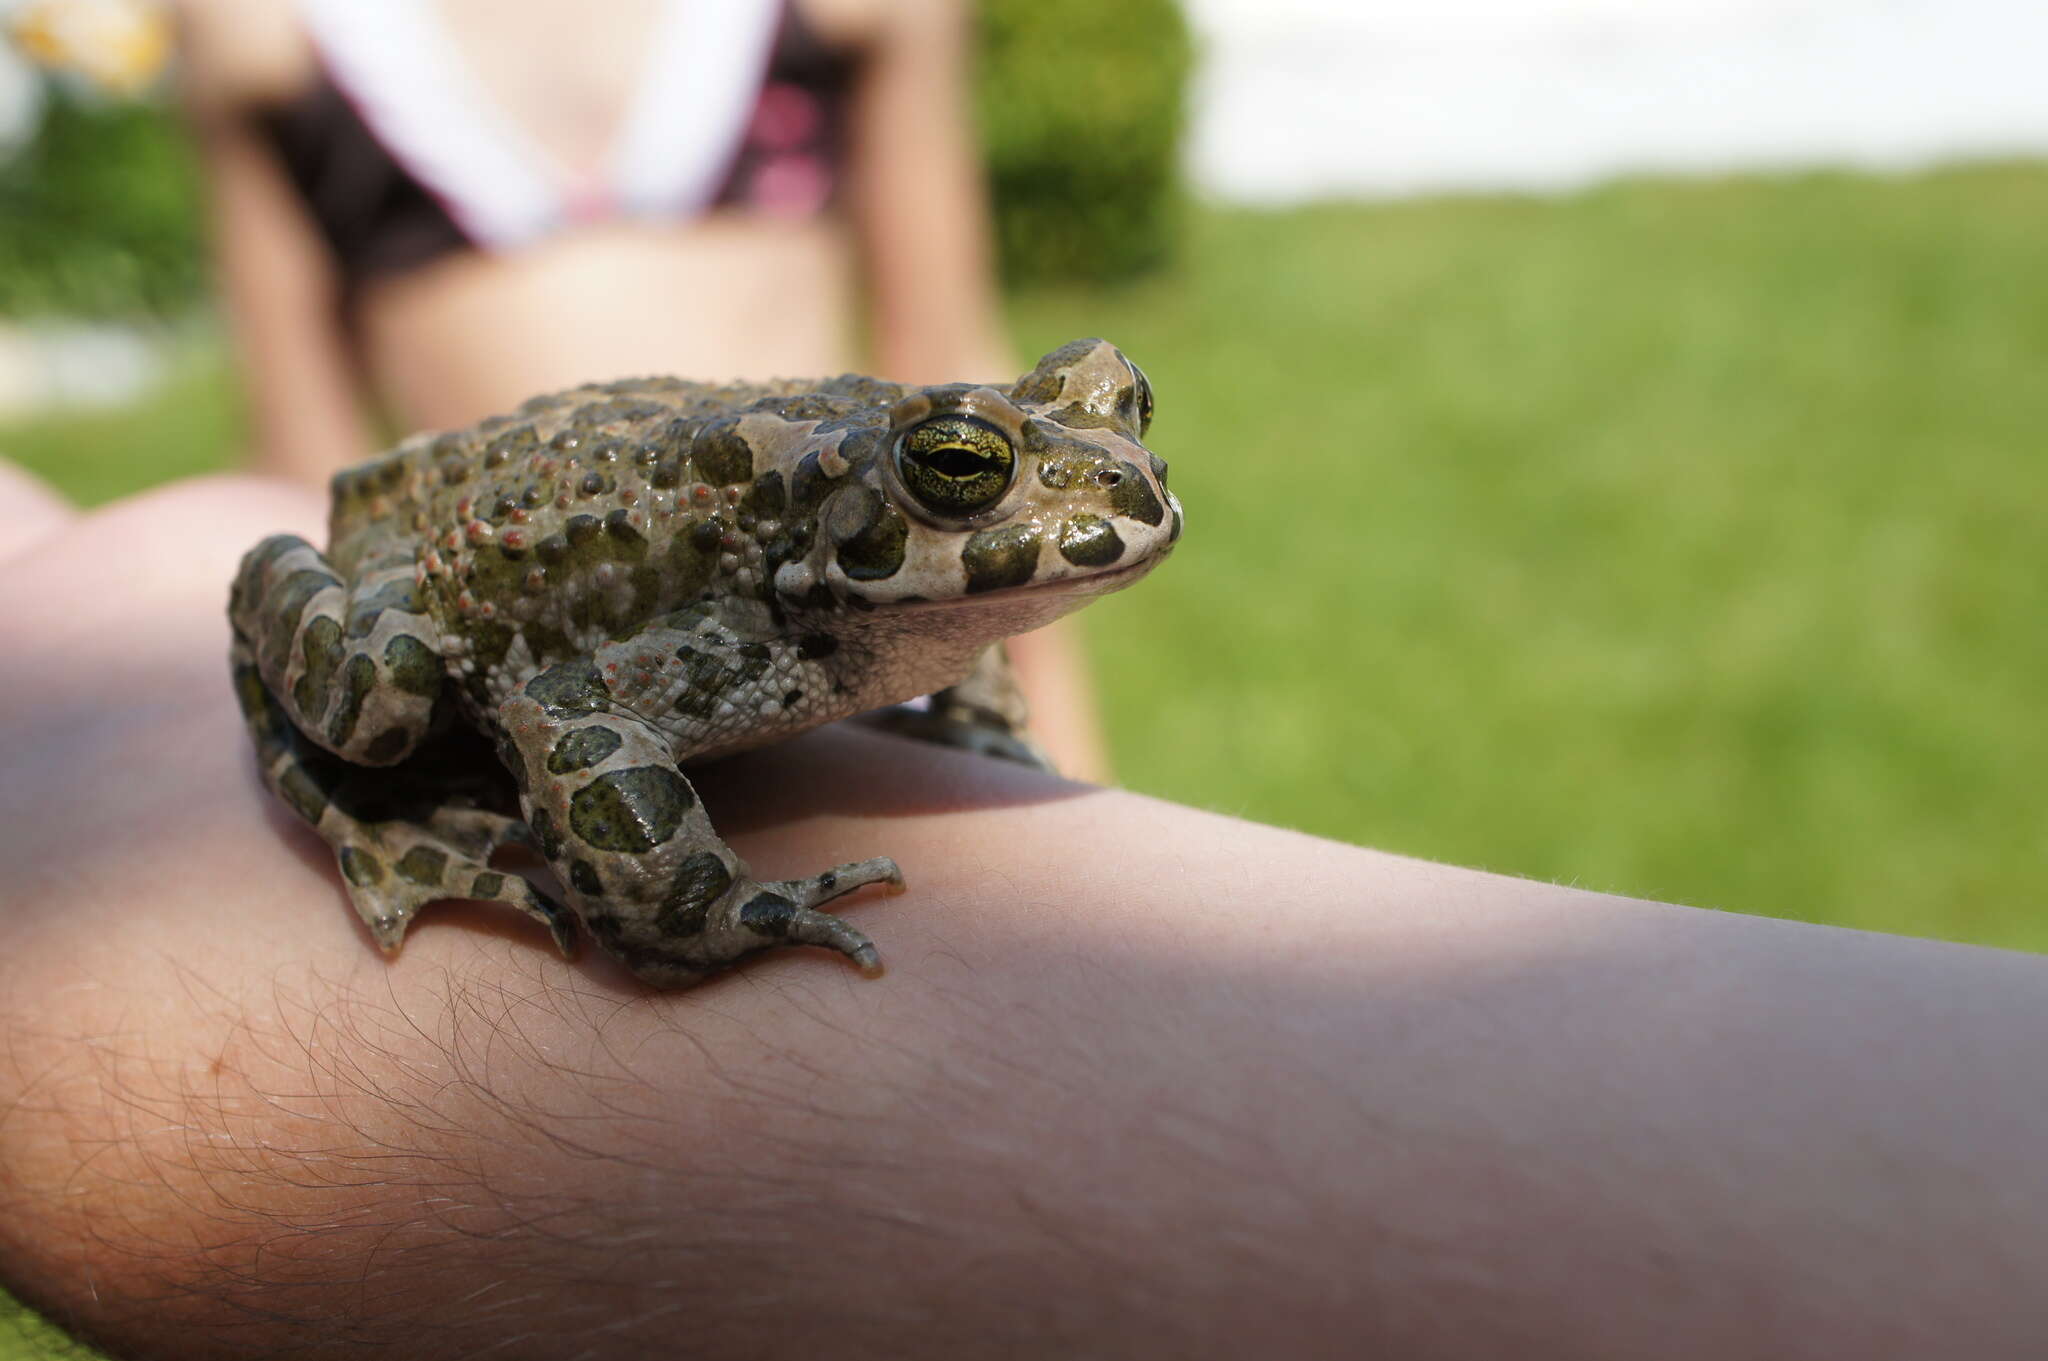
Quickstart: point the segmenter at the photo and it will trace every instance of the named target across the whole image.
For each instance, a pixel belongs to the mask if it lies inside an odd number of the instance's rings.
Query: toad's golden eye
[[[1134,395],[1136,411],[1138,435],[1141,440],[1148,434],[1154,411],[1154,400],[1151,386],[1146,376],[1138,366],[1125,360],[1135,379]]]
[[[923,507],[941,517],[968,518],[998,503],[1013,483],[1017,455],[1008,437],[990,423],[970,416],[946,415],[932,418],[907,431],[899,445],[896,464],[903,485]]]

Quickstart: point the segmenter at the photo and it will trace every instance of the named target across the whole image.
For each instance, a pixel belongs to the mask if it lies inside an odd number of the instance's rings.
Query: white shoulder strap
[[[558,226],[567,213],[562,192],[548,172],[544,157],[482,92],[423,0],[297,0],[304,20],[340,89],[393,158],[438,199],[464,233],[483,247],[508,247],[538,238]]]
[[[615,145],[609,178],[626,211],[642,215],[688,216],[709,208],[744,137],[765,79],[782,16],[783,0],[677,0],[667,6],[632,110]]]

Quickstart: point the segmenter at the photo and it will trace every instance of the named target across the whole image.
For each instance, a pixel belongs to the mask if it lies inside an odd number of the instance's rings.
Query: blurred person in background
[[[614,0],[596,8],[530,0],[179,0],[186,96],[210,182],[221,282],[250,396],[259,469],[314,484],[391,442],[383,434],[465,426],[546,391],[628,375],[664,372],[706,381],[826,376],[856,367],[904,382],[1010,378],[1020,371],[1001,334],[984,197],[968,106],[970,16],[959,0]],[[1070,625],[1012,643],[1038,737],[1063,772],[1100,781],[1107,765]]]

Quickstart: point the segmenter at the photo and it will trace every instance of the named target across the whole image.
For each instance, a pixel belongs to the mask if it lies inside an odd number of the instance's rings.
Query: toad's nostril
[[[1105,489],[1113,489],[1119,486],[1122,480],[1122,475],[1120,471],[1111,469],[1098,472],[1095,479],[1099,485]]]

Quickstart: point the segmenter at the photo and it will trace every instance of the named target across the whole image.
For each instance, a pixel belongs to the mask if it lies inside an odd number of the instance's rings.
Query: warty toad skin
[[[668,378],[628,379],[546,396],[464,431],[416,436],[381,458],[336,475],[327,552],[291,535],[269,537],[245,556],[231,592],[233,681],[268,785],[334,847],[351,899],[379,946],[393,951],[423,904],[452,897],[502,902],[544,921],[566,953],[576,921],[644,981],[683,987],[757,950],[790,943],[826,946],[875,971],[875,946],[821,904],[868,884],[902,885],[895,862],[875,857],[795,880],[759,882],[712,828],[681,764],[772,742],[821,723],[939,691],[925,729],[1012,754],[1028,753],[998,644],[1143,577],[1169,553],[1183,527],[1162,460],[1144,447],[1153,401],[1146,377],[1108,342],[1065,344],[1007,389],[970,383],[910,388],[862,376],[717,387]],[[488,860],[507,843],[537,849],[559,878],[566,906]]]

